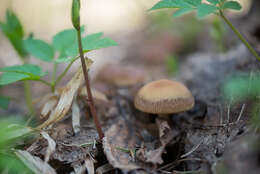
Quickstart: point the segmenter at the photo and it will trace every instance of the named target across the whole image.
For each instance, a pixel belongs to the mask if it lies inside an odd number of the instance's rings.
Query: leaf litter
[[[85,172],[92,173],[96,172],[100,174],[113,172],[128,173],[211,173],[221,157],[224,153],[227,145],[240,136],[241,132],[248,132],[244,117],[248,117],[245,112],[247,105],[240,105],[239,113],[234,113],[234,109],[230,108],[229,112],[224,108],[210,104],[214,101],[221,102],[213,98],[203,98],[191,111],[174,115],[170,115],[170,121],[158,120],[155,115],[141,113],[134,108],[131,93],[125,93],[123,97],[118,89],[111,96],[100,95],[96,95],[98,116],[99,116],[105,133],[105,137],[102,142],[98,142],[98,136],[90,116],[86,118],[80,115],[89,115],[89,108],[82,103],[81,99],[86,97],[86,91],[81,87],[82,79],[81,71],[79,70],[69,83],[65,87],[61,88],[61,93],[57,92],[58,103],[52,109],[46,109],[45,114],[49,110],[49,118],[40,126],[45,127],[55,123],[53,127],[45,130],[47,137],[40,137],[26,150],[32,157],[40,157],[43,163],[48,156],[48,165],[55,167],[56,173],[83,173]],[[198,93],[200,86],[196,82],[192,83],[193,78],[189,76],[188,82],[194,85],[195,93]],[[48,153],[51,142],[57,143],[55,149]],[[235,122],[223,122],[227,112],[230,120]],[[67,101],[61,102],[66,99]]]

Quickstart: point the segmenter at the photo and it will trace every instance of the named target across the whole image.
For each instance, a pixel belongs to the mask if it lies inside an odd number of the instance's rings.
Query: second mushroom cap
[[[192,108],[194,104],[194,98],[189,90],[182,84],[178,82],[164,79],[163,80],[159,80],[151,82],[141,88],[135,98],[135,107],[140,110],[144,112],[158,114],[165,114],[182,112],[188,110]]]

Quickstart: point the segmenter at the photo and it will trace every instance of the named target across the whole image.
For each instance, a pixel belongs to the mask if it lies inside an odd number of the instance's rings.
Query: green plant
[[[25,81],[25,92],[27,97],[28,105],[29,110],[32,111],[32,104],[31,100],[30,88],[28,85],[28,80],[37,81],[42,83],[50,87],[51,91],[54,92],[58,84],[66,74],[74,62],[79,58],[78,53],[78,44],[77,40],[78,34],[78,30],[72,29],[68,29],[60,32],[53,36],[52,43],[48,43],[42,40],[36,39],[31,35],[25,39],[23,32],[23,28],[17,17],[11,12],[7,10],[7,20],[6,24],[1,23],[0,27],[12,44],[20,56],[23,63],[22,65],[18,65],[0,68],[0,72],[4,72],[0,77],[0,85],[7,85],[19,81]],[[85,53],[98,49],[117,45],[117,43],[109,38],[103,38],[103,33],[95,33],[94,34],[79,36],[82,41],[82,49],[83,53]],[[53,65],[52,80],[48,81],[42,78],[49,73],[42,70],[40,66],[28,63],[28,54],[42,61],[47,62]],[[58,64],[62,63],[67,63],[66,67],[61,74],[57,75],[56,71]],[[84,34],[84,27],[80,27],[80,34]],[[55,57],[56,54],[59,57]]]
[[[223,12],[225,9],[239,10],[241,9],[241,5],[236,1],[222,0],[207,0],[207,4],[206,2],[202,2],[202,0],[161,0],[150,9],[151,10],[161,9],[166,8],[175,8],[177,9],[173,15],[175,17],[177,17],[193,11],[197,11],[197,17],[199,18],[203,18],[211,14],[213,14],[217,15],[222,18],[225,22],[233,31],[245,45],[254,56],[260,61],[260,57],[253,47],[250,45],[242,35],[232,24],[226,17]]]

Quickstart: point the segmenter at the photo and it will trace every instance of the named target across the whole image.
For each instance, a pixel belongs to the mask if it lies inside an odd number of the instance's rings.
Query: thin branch
[[[77,29],[78,44],[80,56],[81,62],[82,67],[85,80],[85,84],[88,96],[88,100],[86,100],[87,104],[88,104],[91,112],[91,114],[94,120],[96,127],[97,130],[101,141],[104,136],[103,131],[102,132],[101,126],[98,119],[94,103],[93,97],[91,92],[90,83],[88,72],[86,68],[86,64],[85,62],[83,50],[82,46],[81,35],[80,28]]]

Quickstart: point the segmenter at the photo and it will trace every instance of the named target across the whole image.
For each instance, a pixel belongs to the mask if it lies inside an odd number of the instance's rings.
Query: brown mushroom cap
[[[158,114],[163,114],[176,113],[188,110],[192,108],[194,104],[194,98],[189,90],[182,84],[178,82],[162,79],[164,80],[159,80],[151,82],[141,88],[135,98],[135,107],[140,110],[144,112]]]
[[[97,77],[97,79],[113,86],[120,87],[125,87],[134,86],[135,84],[142,83],[145,79],[145,71],[142,70],[142,69],[135,66],[126,65],[114,64],[108,64],[104,66],[98,74]]]

